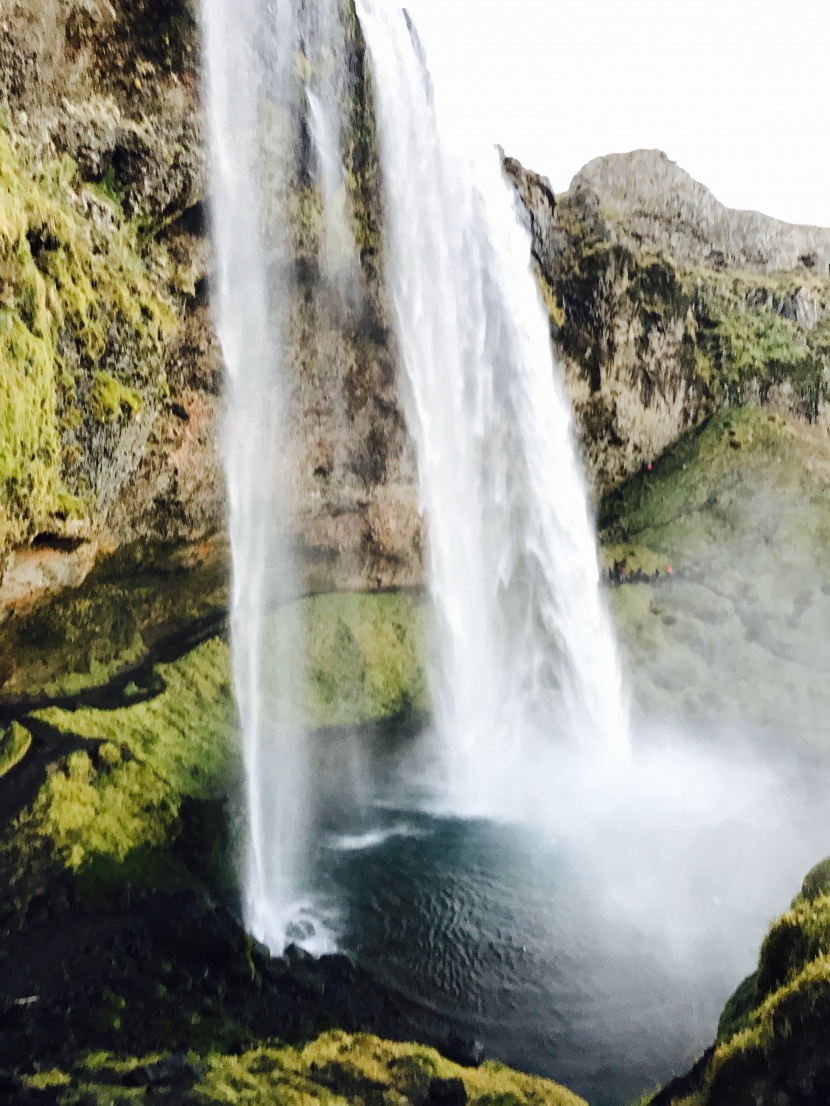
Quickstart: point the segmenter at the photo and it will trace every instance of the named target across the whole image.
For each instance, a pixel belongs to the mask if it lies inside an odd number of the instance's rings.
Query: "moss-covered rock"
[[[527,208],[541,290],[577,416],[577,426],[589,472],[597,492],[605,492],[666,449],[682,432],[722,407],[759,403],[827,425],[830,366],[826,334],[830,323],[829,232],[820,229],[790,227],[754,213],[730,211],[658,151],[640,151],[597,159],[578,174],[567,193],[555,198],[535,174],[507,158],[505,169]]]
[[[14,721],[1,731],[0,764],[8,773],[27,754],[33,728],[55,757],[20,816],[9,839],[8,848],[47,854],[60,868],[85,880],[126,883],[187,878],[185,872],[171,873],[170,858],[181,832],[181,808],[195,804],[224,803],[238,790],[239,758],[229,644],[218,635],[193,646],[187,636],[170,638],[161,653],[179,652],[172,660],[155,659],[132,621],[128,623],[137,639],[136,649],[113,653],[112,663],[74,673],[42,689],[62,692],[38,710],[36,699],[6,710],[25,711],[24,726]],[[391,594],[317,596],[301,601],[297,609],[274,617],[301,617],[306,628],[303,719],[312,727],[364,726],[393,719],[409,718],[426,710],[422,606],[413,597]]]
[[[425,671],[425,613],[423,603],[404,594],[350,594],[319,596],[306,601],[303,612],[307,638],[307,717],[313,726],[363,724],[426,711],[428,705]]]
[[[4,383],[0,406],[0,541],[7,545],[43,529],[58,528],[68,514],[89,511],[98,493],[92,464],[100,459],[99,425],[114,423],[123,408],[136,415],[142,403],[139,387],[150,405],[158,404],[167,391],[160,355],[172,321],[172,307],[162,299],[145,270],[134,226],[79,178],[76,166],[68,157],[41,165],[21,138],[0,133],[0,276],[4,289],[0,311],[0,354]]]
[[[742,984],[724,1010],[715,1047],[697,1072],[694,1089],[685,1086],[675,1094],[671,1084],[651,1101],[657,1106],[716,1106],[749,1103],[820,1105],[825,1102],[830,1081],[830,1062],[825,1045],[830,1024],[830,896],[822,894],[810,901],[799,899],[791,910],[773,924],[761,948],[757,972]]]
[[[17,766],[24,758],[30,749],[32,740],[31,733],[17,721],[13,720],[7,725],[0,725],[0,779]]]
[[[178,1087],[181,1094],[186,1087],[189,1102],[263,1106],[267,1103],[343,1106],[348,1103],[373,1103],[379,1106],[417,1106],[430,1100],[430,1089],[440,1080],[457,1080],[471,1106],[582,1106],[584,1101],[554,1082],[521,1074],[493,1062],[474,1069],[458,1067],[429,1047],[392,1043],[367,1034],[351,1035],[338,1031],[325,1034],[300,1049],[268,1043],[239,1055],[222,1055],[126,1058],[99,1053],[82,1060],[69,1075],[57,1069],[23,1079],[22,1088],[55,1090],[60,1106],[72,1106],[81,1101],[116,1106],[142,1100],[146,1086]]]
[[[159,643],[197,636],[224,616],[227,603],[228,574],[224,542],[185,546],[137,542],[98,558],[96,566],[78,585],[63,588],[53,596],[0,620],[0,709],[20,711],[35,704],[75,697],[84,692],[102,688],[146,662]],[[60,555],[48,549],[43,552],[47,558]]]
[[[124,878],[135,874],[126,862],[131,855],[166,852],[178,833],[177,821],[183,801],[223,799],[229,794],[237,760],[227,647],[220,639],[211,639],[174,663],[158,665],[153,672],[153,687],[125,686],[122,694],[127,703],[116,709],[81,708],[73,711],[49,708],[33,716],[57,731],[86,739],[90,750],[71,754],[62,768],[47,777],[24,829],[49,840],[56,858],[72,871],[105,870]]]

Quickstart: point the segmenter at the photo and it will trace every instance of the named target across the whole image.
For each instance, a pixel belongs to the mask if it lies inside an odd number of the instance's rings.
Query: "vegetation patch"
[[[629,583],[610,590],[609,601],[622,637],[631,683],[638,703],[653,716],[678,717],[703,725],[726,742],[732,724],[759,741],[799,743],[802,748],[826,745],[824,723],[830,703],[826,679],[827,653],[826,627],[830,612],[830,441],[823,430],[759,407],[720,411],[678,440],[646,470],[638,473],[605,498],[599,512],[605,568],[623,564]],[[630,582],[640,568],[648,582]]]
[[[417,600],[402,594],[337,594],[314,597],[305,601],[304,606],[307,639],[306,666],[307,713],[310,724],[318,727],[375,722],[427,709],[428,701],[424,665],[425,643],[425,610]]]
[[[237,765],[227,645],[219,639],[210,639],[176,662],[155,666],[153,687],[126,686],[123,695],[127,702],[114,709],[79,708],[74,710],[47,708],[34,717],[69,738],[83,738],[88,748],[73,753],[47,778],[32,809],[23,816],[22,831],[48,843],[56,859],[73,873],[127,882],[165,872],[163,855],[177,839],[182,804],[189,800],[224,800]]]
[[[800,895],[792,909],[773,924],[762,946],[757,972],[743,982],[725,1008],[720,1025],[717,1043],[698,1090],[689,1098],[675,1099],[660,1094],[661,1106],[706,1106],[735,1101],[768,1100],[767,1096],[786,1094],[788,1088],[823,1087],[830,1076],[830,1060],[823,1045],[830,1022],[830,895],[822,893],[811,900]]]
[[[90,492],[88,468],[80,462],[95,450],[95,423],[113,424],[121,413],[137,413],[146,398],[155,403],[167,390],[160,356],[174,319],[172,308],[153,285],[142,257],[137,227],[125,219],[120,207],[80,180],[75,163],[66,156],[41,166],[20,138],[0,132],[0,367],[4,386],[0,394],[0,543],[22,540],[36,528],[84,510],[84,499]]]
[[[558,198],[557,220],[563,239],[546,279],[554,295],[544,296],[563,351],[581,366],[595,393],[601,389],[605,372],[614,377],[616,355],[629,356],[624,347],[636,341],[641,360],[651,347],[680,334],[683,340],[675,347],[676,370],[688,389],[687,404],[692,419],[701,418],[725,406],[769,402],[814,421],[830,394],[830,281],[804,270],[766,275],[680,264],[673,258],[642,245],[635,248],[619,239],[619,228],[626,232],[618,213],[601,208],[592,192],[578,190]],[[646,407],[655,384],[652,378],[655,368],[644,363],[635,366]]]
[[[13,721],[7,726],[0,725],[0,779],[21,762],[29,750],[32,740],[30,732],[18,722]]]
[[[95,372],[89,395],[90,410],[97,421],[106,424],[114,423],[122,416],[130,417],[139,413],[143,405],[140,394],[134,389],[125,386],[108,372]]]
[[[227,602],[227,573],[222,546],[205,546],[193,549],[136,543],[100,559],[83,584],[66,590],[20,617],[13,615],[0,625],[0,701],[15,703],[67,698],[104,685],[148,657],[150,643],[183,633],[203,620],[220,616]]]
[[[180,1081],[188,1085],[188,1101],[207,1104],[232,1104],[236,1106],[262,1106],[266,1103],[294,1106],[302,1104],[397,1106],[419,1106],[428,1099],[432,1080],[461,1080],[470,1106],[584,1106],[582,1099],[549,1080],[520,1074],[493,1062],[477,1068],[462,1068],[446,1060],[435,1050],[416,1045],[391,1043],[366,1034],[349,1035],[336,1030],[325,1034],[301,1049],[268,1045],[237,1055],[190,1056],[177,1061]],[[70,1089],[61,1100],[63,1106],[81,1101],[117,1106],[143,1100],[143,1091],[129,1085],[132,1081],[140,1086],[145,1073],[164,1072],[165,1059],[157,1056],[141,1059],[124,1059],[105,1054],[92,1055],[73,1072]],[[53,1072],[51,1086],[67,1086],[66,1077]]]
[[[645,566],[659,552],[658,563],[668,553],[690,553],[711,537],[713,530],[730,526],[717,504],[722,494],[743,485],[746,500],[758,491],[801,486],[808,462],[817,478],[830,473],[830,452],[825,441],[791,421],[761,408],[751,407],[718,412],[674,443],[653,465],[651,471],[642,471],[606,497],[600,508],[599,521],[603,543],[615,552],[628,545]]]
[[[132,882],[169,873],[164,857],[180,836],[182,804],[224,804],[239,770],[230,649],[226,640],[214,636],[173,662],[144,665],[97,691],[83,690],[72,705],[47,706],[31,714],[32,725],[44,725],[73,751],[52,767],[31,809],[21,816],[19,839],[46,845],[65,870],[87,878]],[[315,596],[288,613],[303,620],[307,633],[305,654],[306,724],[316,727],[363,725],[418,712],[427,706],[423,659],[423,610],[417,602],[405,595],[345,595]],[[26,729],[16,724],[3,733],[0,764],[8,766],[25,754]]]

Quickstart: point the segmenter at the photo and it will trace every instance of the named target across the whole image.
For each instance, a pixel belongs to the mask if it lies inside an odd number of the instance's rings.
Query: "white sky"
[[[427,48],[438,91],[462,114],[464,125],[549,178],[557,192],[565,190],[579,168],[597,155],[640,148],[660,148],[731,206],[749,208],[790,221],[830,226],[830,0],[407,0]]]

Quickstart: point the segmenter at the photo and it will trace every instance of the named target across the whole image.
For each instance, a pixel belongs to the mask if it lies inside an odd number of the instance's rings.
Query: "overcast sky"
[[[786,220],[830,226],[830,0],[417,0],[405,0],[421,29],[437,84],[467,127],[550,178],[556,191],[564,191],[579,168],[597,155],[639,148],[661,148],[729,205],[759,210]]]

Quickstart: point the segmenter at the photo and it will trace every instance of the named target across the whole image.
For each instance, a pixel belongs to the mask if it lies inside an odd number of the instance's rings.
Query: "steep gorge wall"
[[[163,543],[206,538],[221,527],[221,487],[216,464],[215,436],[220,403],[221,363],[207,304],[208,253],[205,237],[205,162],[199,101],[196,23],[188,4],[162,0],[117,4],[104,0],[5,0],[0,21],[0,92],[3,101],[0,251],[6,292],[2,309],[9,339],[1,352],[7,387],[0,415],[0,607],[24,605],[44,589],[81,580],[100,552],[139,538]],[[29,299],[40,305],[36,314],[26,310]]]

